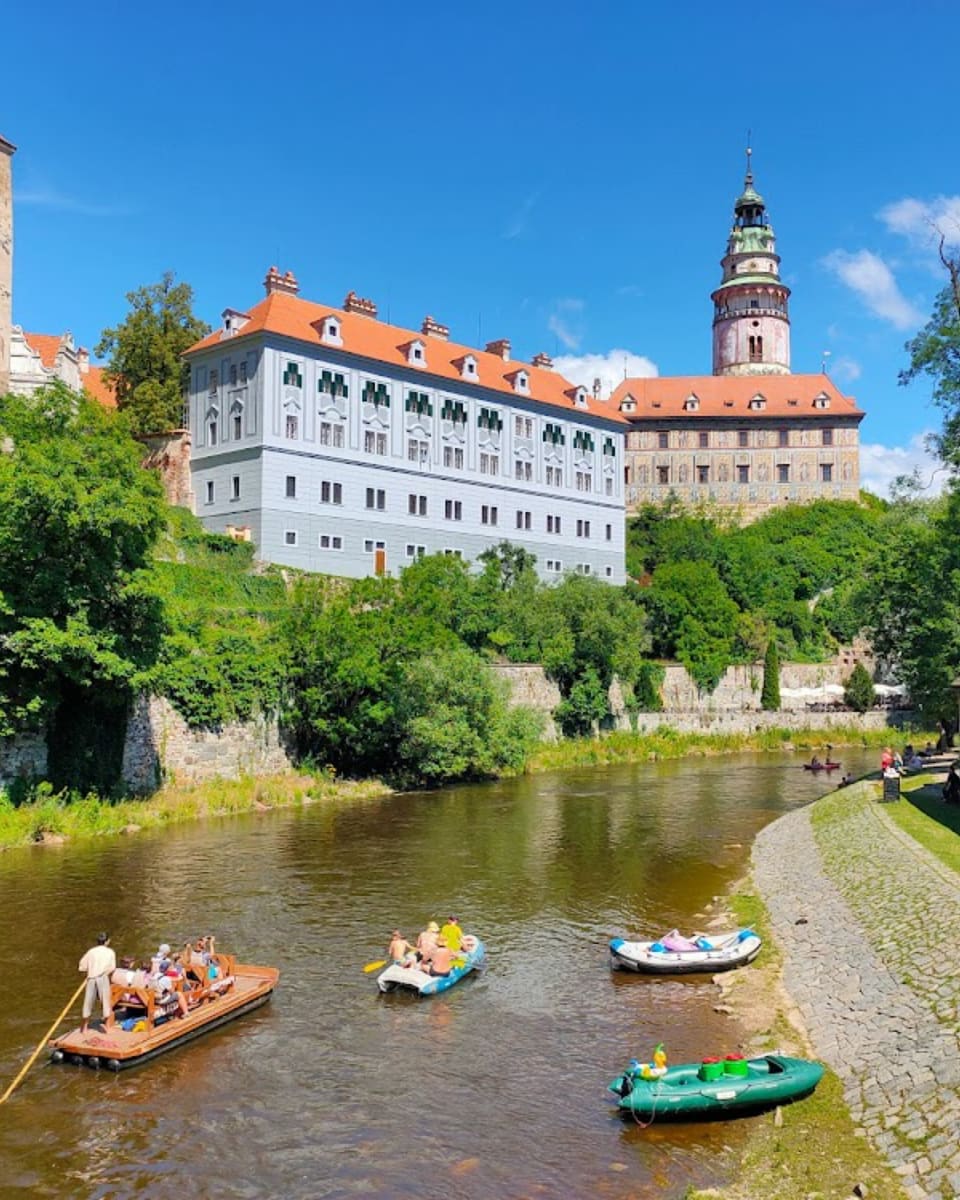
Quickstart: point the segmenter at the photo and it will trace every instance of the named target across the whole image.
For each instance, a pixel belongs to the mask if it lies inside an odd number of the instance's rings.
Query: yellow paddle
[[[370,973],[383,967],[386,965],[386,960],[377,960],[366,964],[362,968],[365,973]]]
[[[66,1016],[69,1010],[80,996],[86,985],[86,980],[83,980],[72,997],[59,1016],[47,1032],[25,1065],[12,1083],[0,1098],[0,1104],[4,1103],[10,1096],[22,1080],[58,1026]]]

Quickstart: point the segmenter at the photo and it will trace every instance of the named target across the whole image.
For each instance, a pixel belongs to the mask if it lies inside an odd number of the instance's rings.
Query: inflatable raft
[[[454,966],[448,976],[433,976],[414,965],[408,966],[395,962],[382,971],[376,979],[381,992],[407,991],[419,996],[430,996],[446,991],[482,965],[485,954],[484,944],[473,935],[464,935],[462,939],[462,953],[454,958]]]
[[[750,929],[699,936],[688,940],[675,930],[655,942],[630,942],[616,937],[609,942],[611,964],[614,968],[653,974],[670,975],[696,973],[713,973],[733,969],[747,964],[757,956],[762,944],[760,937]]]
[[[609,1085],[608,1090],[617,1096],[620,1110],[647,1121],[664,1118],[703,1117],[751,1112],[801,1099],[813,1093],[825,1069],[817,1062],[771,1054],[759,1058],[745,1059],[733,1056],[723,1061],[708,1058],[705,1062],[668,1067],[659,1078],[642,1078],[639,1066],[630,1068]]]

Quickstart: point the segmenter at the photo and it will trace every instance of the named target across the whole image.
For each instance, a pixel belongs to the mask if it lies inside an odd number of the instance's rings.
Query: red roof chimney
[[[264,281],[265,293],[269,295],[276,293],[281,293],[291,295],[297,295],[299,291],[299,286],[293,273],[288,270],[285,275],[281,276],[276,266],[270,266]]]
[[[553,360],[547,353],[541,352],[532,357],[532,365],[539,368],[548,369],[553,369]]]
[[[509,339],[501,339],[487,343],[485,348],[486,352],[500,357],[505,361],[509,361],[511,356],[511,344]]]
[[[423,334],[443,340],[449,340],[449,328],[435,320],[431,315],[427,315],[422,322],[421,331]]]
[[[357,314],[373,319],[377,319],[378,311],[377,306],[372,300],[358,296],[352,289],[344,299],[342,307],[345,312]]]

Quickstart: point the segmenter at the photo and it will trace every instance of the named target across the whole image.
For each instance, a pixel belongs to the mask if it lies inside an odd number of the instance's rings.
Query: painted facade
[[[397,572],[423,554],[450,553],[470,561],[504,539],[535,553],[541,577],[555,580],[570,570],[624,582],[624,421],[615,408],[563,379],[540,354],[529,364],[511,358],[509,341],[492,342],[483,350],[450,343],[446,327],[427,316],[419,333],[380,322],[373,304],[350,293],[341,309],[301,300],[295,280],[272,269],[265,280],[266,298],[247,312],[227,308],[221,328],[190,349],[189,417],[196,512],[207,528],[253,540],[260,558],[293,567],[351,577]]]
[[[755,189],[749,153],[744,190],[735,202],[734,221],[722,262],[722,283],[713,293],[713,375],[625,379],[611,398],[631,425],[626,438],[625,501],[629,512],[646,503],[662,503],[672,496],[689,505],[708,505],[736,511],[742,520],[753,520],[780,504],[811,502],[820,498],[856,500],[859,496],[859,425],[865,415],[853,399],[842,394],[827,375],[795,375],[790,372],[789,290],[779,279],[780,260],[763,199]]]

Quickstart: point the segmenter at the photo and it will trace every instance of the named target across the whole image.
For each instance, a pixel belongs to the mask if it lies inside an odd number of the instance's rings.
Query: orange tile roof
[[[117,401],[114,388],[105,381],[104,377],[105,367],[90,364],[86,373],[81,373],[82,388],[94,399],[107,408],[117,408]]]
[[[60,348],[62,339],[61,335],[51,335],[30,333],[24,332],[24,338],[32,350],[40,356],[43,366],[50,371],[55,367],[57,354]]]
[[[729,376],[687,376],[626,379],[618,386],[610,401],[618,407],[629,394],[636,403],[636,411],[626,415],[628,420],[690,418],[708,418],[793,419],[807,417],[823,420],[824,410],[835,416],[851,416],[861,420],[864,415],[852,397],[844,396],[826,374]],[[828,410],[813,407],[814,398],[824,394],[830,399]],[[763,409],[749,409],[749,401],[759,395],[767,402]],[[693,395],[700,401],[697,409],[687,410],[683,405]]]
[[[516,396],[511,380],[517,371],[526,371],[529,381],[529,399],[555,407],[586,413],[618,423],[625,421],[613,403],[595,400],[588,392],[585,409],[576,407],[573,397],[576,386],[554,371],[515,360],[505,361],[497,355],[385,323],[374,318],[311,302],[286,293],[274,292],[248,310],[249,321],[235,337],[240,338],[260,332],[279,334],[321,349],[325,344],[314,324],[334,315],[341,324],[342,346],[335,348],[390,366],[409,366],[406,349],[413,340],[424,344],[426,361],[423,374],[461,382],[475,382],[492,390]],[[221,338],[221,331],[216,330],[190,348],[187,355],[226,344],[235,338]],[[463,380],[457,363],[467,354],[472,355],[477,362],[477,379]]]

